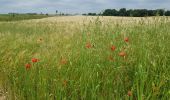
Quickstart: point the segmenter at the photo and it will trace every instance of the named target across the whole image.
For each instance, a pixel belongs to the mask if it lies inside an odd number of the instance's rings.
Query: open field
[[[145,18],[121,17],[95,17],[73,16],[69,16],[65,17],[54,17],[39,19],[10,22],[0,22],[0,99],[19,100],[77,100],[168,100],[170,97],[170,72],[170,27],[169,17],[149,17]]]
[[[49,17],[49,16],[44,15],[40,15],[36,14],[38,15],[23,14],[0,14],[0,22],[3,21],[15,21],[24,20],[33,19],[37,19]]]

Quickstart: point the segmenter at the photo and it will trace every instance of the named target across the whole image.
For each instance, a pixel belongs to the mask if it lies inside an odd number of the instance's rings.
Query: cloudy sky
[[[0,0],[0,13],[6,13],[10,12],[23,13],[33,12],[40,13],[40,12],[47,13],[55,13],[56,10],[60,11],[58,12],[71,13],[80,13],[95,12],[99,12],[103,10],[103,9],[112,8],[118,9],[123,8],[123,7],[128,9],[139,8],[155,9],[160,8],[169,9],[170,11],[170,0]]]

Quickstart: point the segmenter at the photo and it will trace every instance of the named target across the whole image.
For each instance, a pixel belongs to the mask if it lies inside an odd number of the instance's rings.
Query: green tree
[[[127,16],[126,8],[121,8],[119,11],[119,16]]]

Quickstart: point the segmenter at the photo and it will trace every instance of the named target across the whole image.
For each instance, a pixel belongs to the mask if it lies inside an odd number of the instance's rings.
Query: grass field
[[[23,21],[9,22],[0,22],[0,98],[5,98],[11,100],[168,100],[170,97],[170,73],[170,26],[169,17],[151,17],[147,18],[117,17],[97,17],[69,16],[67,17],[55,17]]]
[[[15,21],[24,20],[33,19],[37,19],[49,17],[50,16],[44,15],[40,15],[36,14],[38,15],[23,14],[0,14],[0,19],[1,23],[3,21]]]

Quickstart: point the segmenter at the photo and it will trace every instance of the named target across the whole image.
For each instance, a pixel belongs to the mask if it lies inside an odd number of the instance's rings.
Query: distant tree
[[[114,16],[118,16],[118,11],[116,9],[112,9],[112,15]]]
[[[152,10],[142,9],[134,9],[126,10],[126,8],[122,8],[118,11],[115,9],[109,9],[103,10],[105,11],[101,14],[104,16],[127,16],[138,17],[153,16],[163,16],[164,15],[169,16],[170,11],[166,11],[163,9]]]
[[[133,16],[133,10],[131,9],[126,11],[127,16]]]
[[[96,16],[98,14],[94,13],[93,12],[93,16]]]
[[[58,10],[56,10],[56,15],[58,12]]]
[[[169,10],[165,12],[165,16],[170,16],[170,11]]]
[[[92,15],[92,13],[88,13],[88,15]]]
[[[164,9],[157,9],[157,15],[159,16],[163,16],[164,14]]]
[[[140,17],[144,17],[149,15],[148,14],[147,9],[141,9],[139,10],[140,14]]]
[[[94,13],[88,13],[88,15],[92,16],[96,16],[98,14]]]
[[[88,14],[83,13],[85,14],[81,14],[85,16]]]
[[[121,8],[119,11],[119,16],[127,16],[126,9],[127,8]]]
[[[145,9],[137,9],[133,10],[132,16],[133,15],[135,17],[143,17],[148,16],[148,11]]]
[[[139,12],[136,8],[135,11],[134,9],[132,13],[133,17],[140,17]]]
[[[104,16],[113,16],[114,15],[112,9],[106,9],[103,13]]]
[[[155,16],[156,15],[155,10],[147,10],[148,16]]]

